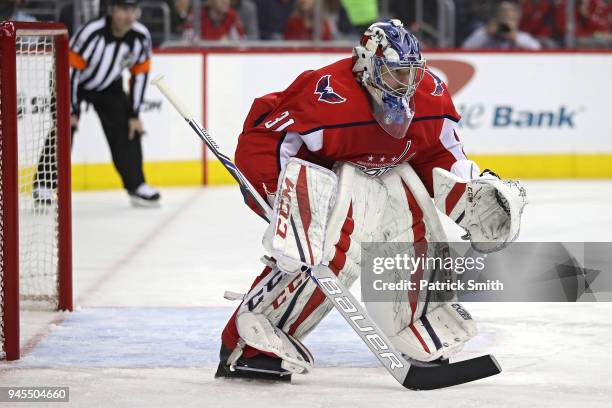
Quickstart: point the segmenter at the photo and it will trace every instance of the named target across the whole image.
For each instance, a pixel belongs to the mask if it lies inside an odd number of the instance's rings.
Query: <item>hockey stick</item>
[[[494,357],[487,355],[451,364],[423,366],[412,364],[397,350],[368,314],[364,307],[339,280],[327,265],[320,265],[309,271],[309,275],[342,316],[395,379],[406,388],[415,390],[436,389],[465,383],[497,374],[502,371]],[[218,146],[205,129],[196,123],[189,111],[179,100],[172,90],[167,87],[161,75],[151,81],[171,103],[195,132],[238,182],[245,200],[249,197],[253,199],[264,215],[265,221],[270,221],[272,211],[269,205],[259,194],[230,159],[220,151]]]
[[[254,188],[238,169],[231,159],[220,151],[219,147],[209,134],[207,130],[200,126],[195,120],[189,109],[182,103],[170,88],[165,84],[163,75],[157,75],[151,82],[152,85],[156,86],[180,114],[188,124],[235,179],[238,183],[245,203],[248,203],[248,197],[251,197],[264,215],[264,219],[269,222],[271,215],[271,209],[267,202],[258,194]]]

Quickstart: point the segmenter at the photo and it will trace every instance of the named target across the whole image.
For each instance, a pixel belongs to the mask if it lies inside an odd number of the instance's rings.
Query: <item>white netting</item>
[[[55,63],[54,37],[42,35],[22,35],[18,33],[16,44],[17,97],[18,121],[19,226],[20,296],[22,306],[39,306],[56,308],[58,299],[58,214],[56,146],[57,128],[56,124]]]

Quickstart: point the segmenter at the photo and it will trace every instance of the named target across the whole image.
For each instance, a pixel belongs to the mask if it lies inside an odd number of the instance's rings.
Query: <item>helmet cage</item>
[[[425,73],[426,63],[424,59],[413,61],[393,61],[383,57],[373,56],[373,66],[372,85],[378,88],[382,91],[394,97],[410,97],[415,93],[417,88]]]

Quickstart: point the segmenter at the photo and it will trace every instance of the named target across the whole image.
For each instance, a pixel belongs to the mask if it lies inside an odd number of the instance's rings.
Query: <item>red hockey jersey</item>
[[[432,195],[432,170],[435,166],[449,170],[457,160],[466,160],[461,143],[456,134],[457,124],[460,118],[455,109],[448,91],[442,81],[428,70],[413,96],[415,113],[405,138],[397,139],[390,136],[381,128],[373,117],[366,92],[353,76],[351,58],[346,58],[317,70],[303,72],[285,91],[269,94],[255,100],[245,121],[235,155],[236,164],[262,196],[266,197],[276,192],[278,177],[289,158],[294,156],[329,168],[337,161],[352,163],[370,176],[379,176],[408,160]]]

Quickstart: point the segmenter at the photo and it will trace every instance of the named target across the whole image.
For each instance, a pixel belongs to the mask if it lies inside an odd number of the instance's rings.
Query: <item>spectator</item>
[[[343,40],[347,39],[347,34],[352,35],[352,27],[348,22],[348,18],[346,14],[341,5],[340,0],[322,0],[323,15],[325,16],[329,24],[331,33],[333,39],[338,40]],[[342,14],[347,21],[346,23],[349,27],[348,32],[344,32],[340,27]],[[357,38],[352,38],[355,40]]]
[[[260,37],[263,40],[281,40],[289,17],[293,11],[295,0],[256,0]]]
[[[170,9],[171,31],[174,37],[183,38],[193,38],[192,17],[192,9],[190,0],[165,0]]]
[[[472,33],[477,29],[486,25],[487,22],[493,14],[495,4],[487,0],[455,0],[456,12],[456,45],[460,44]],[[436,14],[433,21],[438,18]],[[437,2],[427,2],[434,4]]]
[[[496,18],[490,20],[486,26],[476,29],[463,43],[463,48],[473,49],[477,48],[498,49],[512,49],[535,50],[541,49],[540,43],[529,34],[518,29],[521,16],[519,6],[510,2],[504,1],[498,5]]]
[[[329,14],[333,22],[335,37],[354,42],[358,41],[363,33],[358,33],[350,21],[346,11],[340,0],[331,0],[328,5]]]
[[[37,21],[36,18],[19,10],[22,0],[4,0],[0,2],[0,21],[7,20],[19,21],[26,22],[30,22]]]
[[[314,20],[314,0],[298,0],[293,14],[289,19],[285,28],[284,37],[287,40],[313,40]],[[321,27],[321,40],[328,41],[332,39],[331,28],[328,19],[323,17]]]
[[[552,38],[558,31],[555,22],[555,9],[552,0],[521,0],[522,18],[519,27],[519,29],[528,33],[537,38],[541,44],[548,48],[555,48],[559,46]]]
[[[610,13],[609,6],[602,0],[576,0],[575,20],[576,26],[575,32],[579,45],[586,46],[592,46],[605,45],[605,41],[610,41],[610,24],[609,17]],[[555,15],[560,39],[564,38],[566,25],[566,1],[560,1],[555,10]]]
[[[240,40],[245,39],[245,32],[241,21],[236,11],[230,8],[230,0],[207,0],[204,7],[201,12],[201,38],[205,40]]]
[[[519,28],[523,31],[527,32],[537,37],[552,37],[554,30],[554,8],[551,0],[521,0],[522,17]]]
[[[257,12],[257,7],[255,3],[251,0],[231,0],[231,7],[236,10],[243,24],[244,30],[246,34],[247,39],[251,40],[255,40],[259,39],[259,30]]]

